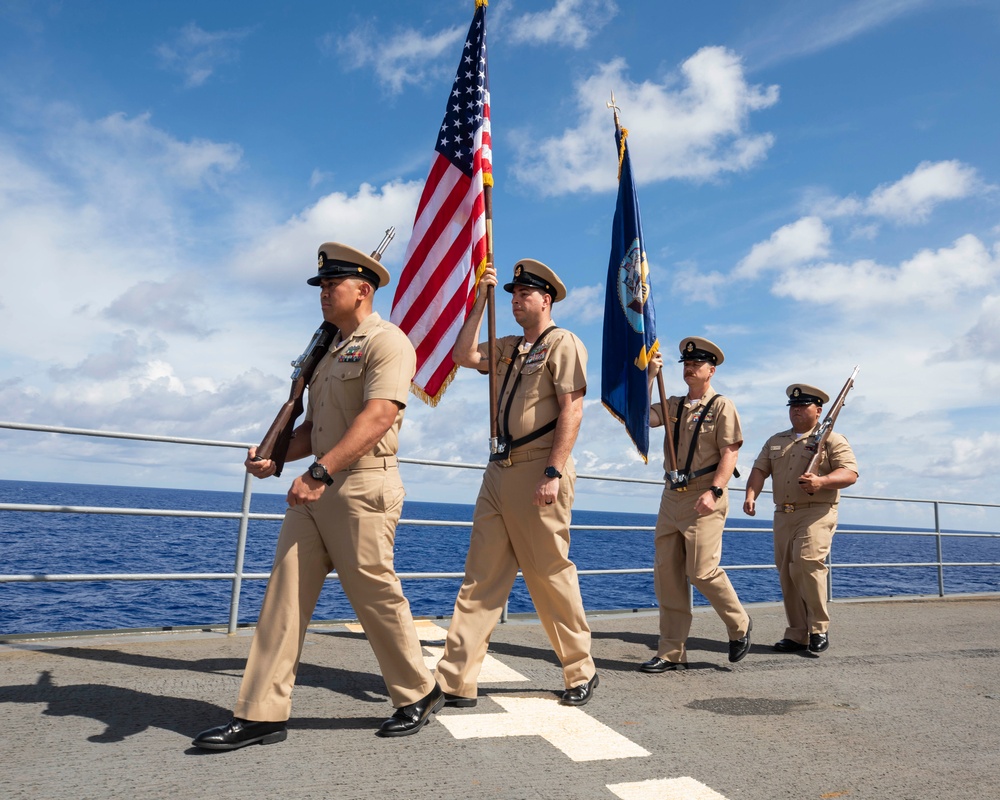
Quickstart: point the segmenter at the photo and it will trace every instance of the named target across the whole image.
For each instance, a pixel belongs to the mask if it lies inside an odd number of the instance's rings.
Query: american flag
[[[415,394],[431,405],[436,405],[452,378],[456,368],[450,355],[458,334],[475,299],[475,286],[487,259],[487,225],[484,186],[493,186],[489,95],[486,49],[486,0],[479,0],[438,136],[433,160],[418,208],[389,318],[407,334],[417,352],[417,368],[412,387]]]

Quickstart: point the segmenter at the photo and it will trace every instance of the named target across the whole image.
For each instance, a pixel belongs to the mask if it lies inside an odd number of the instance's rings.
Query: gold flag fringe
[[[435,395],[430,395],[414,383],[411,382],[410,392],[426,404],[435,408],[440,401],[445,391],[454,379],[456,375],[458,367],[454,365],[441,387]],[[487,264],[487,260],[483,259],[476,268],[476,284],[477,286],[485,270]]]
[[[622,167],[626,145],[626,139],[629,133],[627,128],[621,127],[621,139],[619,151],[618,170],[618,180],[620,181],[621,177]]]
[[[411,382],[410,392],[426,404],[432,407],[436,407],[440,401],[445,391],[456,376],[458,368],[456,364],[452,369],[439,390],[436,395],[429,395],[422,389],[415,384]]]

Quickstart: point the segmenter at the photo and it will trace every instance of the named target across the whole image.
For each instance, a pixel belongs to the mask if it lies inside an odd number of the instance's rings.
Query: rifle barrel
[[[375,250],[371,253],[371,257],[380,262],[381,257],[388,245],[394,237],[395,233],[395,229],[394,226],[390,226],[385,232],[384,236]]]

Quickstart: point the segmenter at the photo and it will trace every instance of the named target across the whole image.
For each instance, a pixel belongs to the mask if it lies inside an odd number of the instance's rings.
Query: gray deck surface
[[[723,626],[711,609],[696,609],[688,672],[643,675],[635,667],[654,652],[657,622],[655,612],[590,616],[601,684],[592,703],[578,710],[557,706],[560,672],[543,631],[533,619],[518,619],[496,628],[477,709],[445,709],[415,737],[380,739],[372,731],[392,712],[373,656],[362,634],[342,624],[317,625],[307,637],[286,743],[219,753],[191,749],[189,742],[200,730],[229,720],[251,635],[181,632],[18,641],[0,646],[0,749],[6,798],[497,798],[713,800],[720,798],[995,799],[1000,791],[1000,597],[981,597],[834,602],[830,650],[820,657],[774,653],[769,646],[784,634],[780,605],[753,605],[754,645],[746,660],[734,666],[727,662]],[[430,624],[447,625],[445,620],[424,622],[422,634],[429,660],[440,645]]]

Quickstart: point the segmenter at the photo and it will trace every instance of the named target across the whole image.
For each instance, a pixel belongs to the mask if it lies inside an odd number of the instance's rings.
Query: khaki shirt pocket
[[[360,411],[364,402],[364,384],[363,377],[365,365],[361,362],[337,362],[333,375],[331,391],[336,394],[345,410],[354,411]]]
[[[525,365],[521,373],[521,380],[525,396],[535,397],[539,395],[542,380],[544,373],[545,361],[538,361],[540,362]]]

